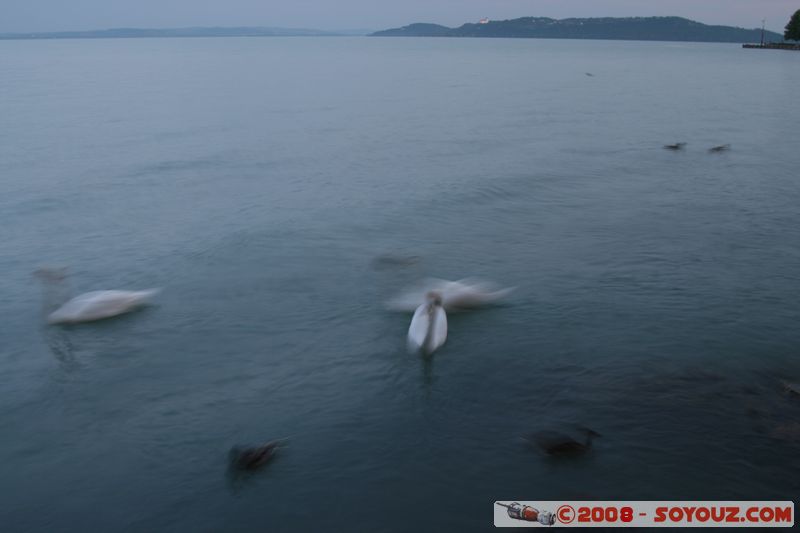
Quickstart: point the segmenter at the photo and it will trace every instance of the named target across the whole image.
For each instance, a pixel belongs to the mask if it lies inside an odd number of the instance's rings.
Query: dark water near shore
[[[0,391],[0,522],[4,531],[482,531],[490,527],[496,499],[795,499],[800,493],[800,399],[783,393],[780,380],[800,381],[800,195],[798,142],[800,54],[745,51],[734,45],[523,40],[274,38],[0,42]],[[504,306],[450,317],[450,337],[429,362],[405,353],[405,334],[411,316],[384,311],[383,302],[407,284],[427,275],[453,279],[474,275],[519,288]],[[43,326],[41,292],[30,272],[42,265],[69,265],[74,290],[165,287],[155,306],[105,323],[59,328]],[[536,430],[568,429],[579,423],[602,433],[591,456],[555,462],[526,447],[520,437]],[[226,453],[232,445],[286,436],[291,443],[268,469],[252,478],[233,480],[226,475]],[[372,261],[382,254],[421,256],[418,264],[375,269]],[[666,152],[663,143],[688,142],[683,152]],[[731,151],[709,155],[707,148],[726,142]]]

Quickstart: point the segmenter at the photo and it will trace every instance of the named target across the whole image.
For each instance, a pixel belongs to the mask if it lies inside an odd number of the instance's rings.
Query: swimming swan
[[[442,305],[442,299],[439,293],[433,291],[428,293],[426,302],[417,308],[411,322],[408,333],[408,342],[409,350],[413,352],[420,352],[426,355],[430,355],[446,341],[447,333],[447,317]]]
[[[141,291],[105,290],[88,292],[67,300],[62,304],[47,314],[47,323],[52,324],[69,324],[99,320],[120,315],[138,308],[147,303],[161,289],[150,289]],[[54,301],[54,296],[66,277],[64,271],[41,269],[33,273],[45,283],[46,293],[45,303]]]

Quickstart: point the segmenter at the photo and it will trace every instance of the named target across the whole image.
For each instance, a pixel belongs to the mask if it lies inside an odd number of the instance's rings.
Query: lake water
[[[0,41],[0,428],[0,523],[5,531],[484,531],[491,526],[494,500],[621,499],[795,499],[800,493],[800,400],[783,392],[781,380],[800,381],[800,152],[798,148],[800,53],[740,49],[739,45],[540,40],[342,38]],[[404,341],[411,315],[389,312],[383,304],[403,287],[427,276],[455,279],[475,276],[518,288],[503,306],[451,316],[448,341],[429,361],[407,353]],[[154,306],[118,319],[72,327],[44,326],[41,289],[30,273],[41,266],[68,266],[73,290],[164,287]],[[568,431],[585,425],[602,434],[588,456],[556,461],[527,446],[521,436],[543,430]],[[289,436],[289,445],[258,475],[233,479],[226,470],[230,446]],[[416,265],[374,265],[384,254],[420,256]],[[662,149],[662,144],[688,142],[680,153]],[[712,155],[707,148],[727,143],[732,150]]]

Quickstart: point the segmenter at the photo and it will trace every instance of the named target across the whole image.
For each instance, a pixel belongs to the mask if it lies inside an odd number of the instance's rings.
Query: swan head
[[[429,291],[426,295],[427,302],[432,304],[436,306],[442,306],[442,296],[440,292],[436,291]]]

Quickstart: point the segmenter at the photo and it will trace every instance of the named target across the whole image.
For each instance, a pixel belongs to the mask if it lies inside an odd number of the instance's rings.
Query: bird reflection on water
[[[62,329],[54,328],[43,328],[43,336],[50,350],[55,358],[65,370],[75,370],[81,367],[81,365],[75,354],[75,347],[68,333]]]

